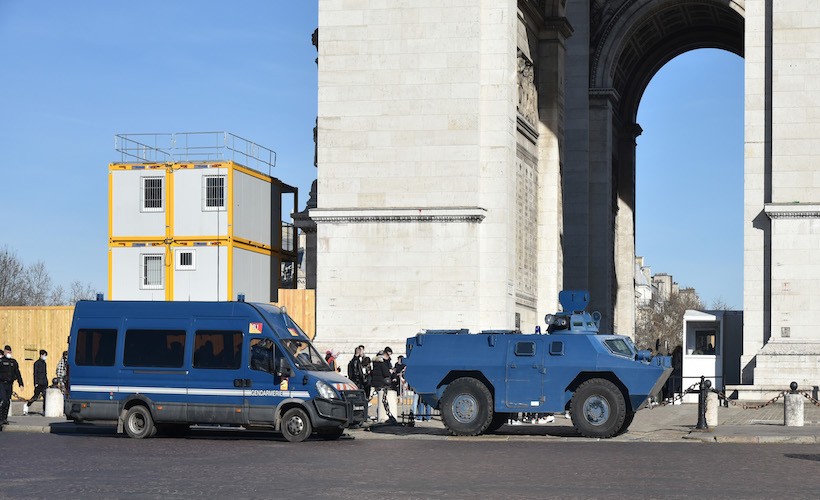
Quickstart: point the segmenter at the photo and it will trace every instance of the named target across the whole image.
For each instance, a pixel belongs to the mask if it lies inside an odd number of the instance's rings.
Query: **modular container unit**
[[[298,203],[296,189],[276,179],[233,161],[215,161],[148,163],[112,163],[109,167],[109,297],[118,300],[230,300],[238,293],[244,293],[248,300],[265,302],[276,301],[281,279],[281,262],[295,260],[296,255],[292,248],[283,248],[281,212],[282,193],[294,194],[294,212]]]

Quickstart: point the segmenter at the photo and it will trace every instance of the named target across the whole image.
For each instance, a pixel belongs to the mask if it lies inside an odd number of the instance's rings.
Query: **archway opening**
[[[652,274],[666,273],[682,288],[692,287],[706,308],[723,309],[740,309],[743,305],[744,90],[744,63],[741,57],[728,51],[713,49],[698,49],[680,55],[668,62],[655,74],[641,97],[637,120],[644,132],[636,140],[636,199],[635,222],[636,255],[643,257]]]

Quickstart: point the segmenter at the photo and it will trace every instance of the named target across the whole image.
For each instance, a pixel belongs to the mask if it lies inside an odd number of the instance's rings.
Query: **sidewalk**
[[[783,422],[783,404],[776,404],[757,410],[732,406],[719,408],[718,416],[719,426],[702,431],[694,429],[697,423],[697,405],[693,404],[660,406],[639,411],[626,434],[602,442],[660,442],[753,443],[758,444],[773,443],[820,444],[820,409],[807,401],[804,407],[804,427],[784,427]],[[414,427],[395,425],[367,425],[363,428],[347,431],[355,439],[416,439],[482,441],[535,441],[552,440],[585,442],[600,441],[577,436],[570,420],[561,415],[556,415],[553,423],[538,425],[505,425],[495,433],[473,437],[454,437],[449,435],[439,419],[429,422],[417,422]],[[13,414],[3,431],[54,433],[113,433],[113,424],[76,424],[61,418],[48,418],[41,416],[42,404],[36,403],[31,410],[38,413],[22,416],[22,403],[14,402]]]

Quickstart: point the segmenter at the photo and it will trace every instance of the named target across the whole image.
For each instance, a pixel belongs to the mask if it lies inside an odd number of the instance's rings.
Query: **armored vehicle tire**
[[[324,440],[337,440],[342,436],[344,432],[344,428],[337,428],[339,429],[334,429],[317,431],[317,434]]]
[[[291,408],[284,413],[280,425],[280,429],[286,440],[290,442],[302,442],[310,436],[312,429],[310,419],[306,412],[300,408]]]
[[[506,424],[510,417],[510,414],[506,413],[501,413],[495,412],[490,423],[485,432],[493,432],[497,430],[501,427]]]
[[[582,436],[594,438],[610,438],[626,430],[624,423],[627,417],[627,409],[623,394],[613,383],[605,379],[595,378],[582,383],[575,391],[570,404],[572,421],[575,428]]]
[[[616,436],[620,435],[626,432],[631,424],[634,418],[635,414],[635,412],[628,411],[624,420],[624,422],[619,430],[616,434]]]
[[[137,404],[129,409],[126,413],[124,421],[124,429],[127,435],[132,438],[140,439],[152,436],[157,432],[149,409],[143,405]]]
[[[482,382],[470,377],[462,377],[451,382],[443,393],[440,404],[440,409],[443,422],[448,431],[453,435],[474,436],[482,433],[489,427],[493,416],[493,405],[492,396],[487,388]]]

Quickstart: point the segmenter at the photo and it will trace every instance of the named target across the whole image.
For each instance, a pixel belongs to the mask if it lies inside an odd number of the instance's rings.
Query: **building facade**
[[[820,69],[814,62],[820,38],[820,3],[809,0],[423,0],[401,4],[385,0],[363,0],[353,3],[319,0],[318,201],[310,214],[317,226],[317,329],[327,342],[345,348],[368,340],[398,342],[422,328],[535,328],[543,314],[553,309],[560,288],[590,289],[593,308],[603,312],[603,328],[629,334],[635,325],[635,139],[642,131],[636,119],[641,96],[656,71],[679,54],[702,47],[727,50],[745,58],[745,114],[744,343],[741,366],[743,384],[769,384],[790,376],[803,385],[820,380],[820,302],[812,297],[820,272],[812,259],[820,243],[816,229],[820,216],[816,138],[820,125]]]
[[[169,162],[122,162],[109,164],[109,279],[108,296],[115,300],[232,300],[242,292],[248,301],[275,302],[282,283],[282,262],[295,262],[295,239],[287,235],[294,229],[281,221],[282,193],[296,193],[295,189],[270,176],[231,160],[174,161],[175,157],[169,157]]]

